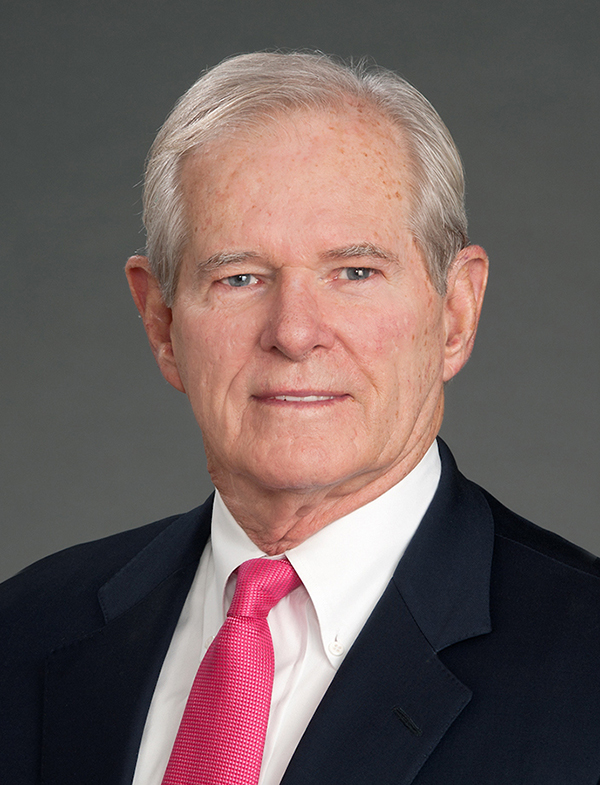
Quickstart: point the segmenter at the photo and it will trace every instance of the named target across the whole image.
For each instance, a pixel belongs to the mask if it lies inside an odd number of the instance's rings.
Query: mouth
[[[300,402],[309,402],[309,403],[329,400],[333,400],[336,396],[315,395],[299,396],[285,394],[283,395],[273,396],[272,399],[281,401]]]
[[[259,396],[255,396],[257,400],[263,403],[276,404],[326,404],[331,402],[340,401],[349,397],[346,393],[341,393],[318,391],[304,391],[282,392],[278,392],[266,393]]]

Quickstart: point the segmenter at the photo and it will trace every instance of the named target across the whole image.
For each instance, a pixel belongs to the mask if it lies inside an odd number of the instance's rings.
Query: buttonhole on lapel
[[[422,736],[422,730],[412,719],[404,710],[397,706],[393,707],[393,712],[401,721],[413,735],[418,736]]]

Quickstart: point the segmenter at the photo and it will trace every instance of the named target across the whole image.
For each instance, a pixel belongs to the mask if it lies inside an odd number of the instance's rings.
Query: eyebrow
[[[250,251],[245,251],[241,252],[222,252],[212,255],[208,259],[197,262],[195,270],[196,274],[213,271],[225,266],[244,262],[245,261],[260,258],[257,253]]]
[[[398,257],[378,246],[370,243],[363,243],[332,249],[321,255],[323,259],[349,259],[370,257],[382,259],[394,263],[398,263]],[[261,258],[259,253],[251,251],[242,251],[240,252],[222,252],[215,254],[196,264],[196,274],[210,272],[225,266],[238,264],[250,260],[255,260]]]
[[[399,263],[398,257],[382,248],[376,245],[369,243],[364,243],[333,249],[324,253],[324,258],[329,259],[347,259],[369,257],[382,259],[390,262]]]

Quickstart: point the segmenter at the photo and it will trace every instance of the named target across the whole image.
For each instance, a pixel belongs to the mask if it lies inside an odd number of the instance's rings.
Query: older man
[[[421,95],[393,73],[352,70],[318,54],[257,54],[233,58],[204,75],[182,98],[160,132],[149,158],[144,202],[149,254],[128,260],[127,277],[160,370],[190,401],[203,436],[216,496],[196,511],[51,557],[5,585],[11,609],[4,708],[7,782],[160,785],[346,783],[528,783],[597,783],[600,779],[600,586],[598,563],[578,549],[518,518],[458,473],[448,449],[436,439],[443,413],[443,385],[468,361],[488,277],[485,251],[467,243],[460,158],[443,123]]]

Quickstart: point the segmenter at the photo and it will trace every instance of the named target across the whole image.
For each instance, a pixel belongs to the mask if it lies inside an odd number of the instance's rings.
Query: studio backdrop
[[[219,0],[85,0],[4,0],[0,6],[2,206],[0,221],[2,345],[1,520],[0,579],[56,549],[149,522],[199,504],[211,490],[198,430],[185,398],[167,385],[156,368],[125,282],[123,267],[128,255],[142,247],[140,184],[146,152],[172,104],[204,69],[230,55],[260,49],[309,48],[355,59],[367,57],[402,74],[433,102],[455,137],[466,166],[471,239],[487,248],[491,261],[491,277],[475,352],[466,368],[448,387],[444,431],[463,471],[521,514],[599,553],[599,365],[600,13],[596,0],[368,0]]]

